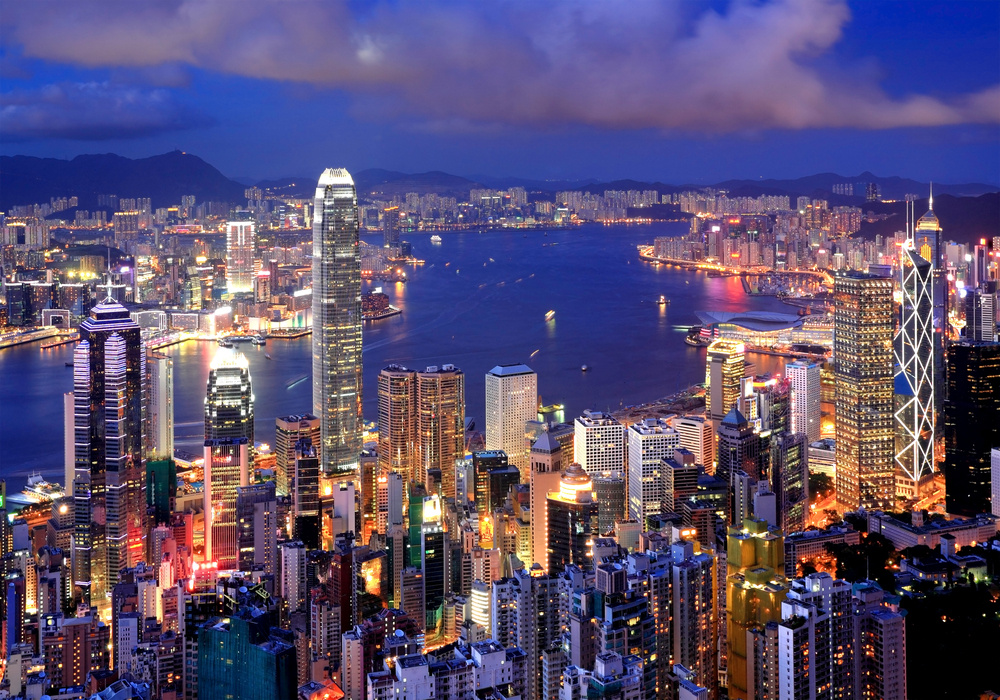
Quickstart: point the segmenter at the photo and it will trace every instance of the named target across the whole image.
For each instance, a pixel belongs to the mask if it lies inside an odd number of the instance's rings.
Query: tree
[[[809,485],[810,501],[814,503],[820,500],[827,498],[833,491],[833,483],[828,474],[818,472],[809,474]]]

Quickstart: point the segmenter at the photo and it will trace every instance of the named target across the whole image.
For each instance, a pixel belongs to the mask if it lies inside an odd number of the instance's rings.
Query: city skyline
[[[561,3],[513,14],[491,7],[377,5],[364,9],[298,2],[276,19],[267,3],[248,4],[244,17],[229,18],[224,4],[153,6],[112,14],[95,5],[66,5],[54,13],[11,7],[0,30],[5,88],[1,96],[6,124],[0,152],[60,157],[110,149],[133,157],[180,147],[203,155],[233,177],[261,178],[305,175],[325,167],[324,151],[355,172],[373,166],[405,171],[438,170],[550,179],[623,178],[704,183],[730,178],[791,177],[809,173],[817,161],[838,172],[899,172],[919,179],[1000,181],[996,142],[1000,94],[1000,9],[993,3],[924,4],[918,13],[902,3],[869,3],[840,0],[778,0],[767,3],[642,3],[624,11],[616,6],[580,8]],[[419,41],[434,26],[448,26],[447,41]],[[470,65],[458,58],[472,45],[483,58]],[[244,61],[236,59],[258,43],[272,48]],[[926,53],[921,38],[932,29],[938,51]],[[793,85],[801,86],[793,109],[782,108]],[[336,53],[319,50],[330,37],[340,37]],[[303,115],[323,112],[324,125]],[[251,133],[257,148],[241,148]]]

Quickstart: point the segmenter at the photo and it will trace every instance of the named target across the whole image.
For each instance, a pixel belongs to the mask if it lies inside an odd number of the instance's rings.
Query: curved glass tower
[[[323,472],[328,475],[346,474],[357,471],[362,444],[362,333],[360,257],[357,200],[353,179],[346,169],[330,169],[324,171],[319,180],[314,201],[313,230],[313,306],[312,310],[313,374],[313,413],[321,419],[320,457]]]

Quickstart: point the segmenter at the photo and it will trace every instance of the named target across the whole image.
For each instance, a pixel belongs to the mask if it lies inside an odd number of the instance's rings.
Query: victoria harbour
[[[698,320],[694,311],[795,311],[772,297],[747,297],[738,277],[716,278],[697,272],[640,262],[635,248],[663,235],[683,235],[688,223],[665,223],[644,225],[584,225],[568,229],[445,233],[440,244],[430,242],[430,233],[406,233],[423,265],[406,265],[407,283],[364,282],[364,292],[380,286],[403,314],[364,324],[364,413],[366,421],[377,420],[376,376],[384,366],[395,362],[413,369],[450,363],[466,372],[466,414],[483,428],[484,374],[498,363],[524,362],[538,373],[540,402],[564,404],[568,420],[588,408],[613,411],[623,406],[653,401],[705,381],[705,349],[684,345],[685,334]],[[0,460],[10,493],[17,493],[31,472],[62,482],[63,450],[62,419],[62,395],[72,389],[72,343],[43,351],[36,342],[0,351],[0,403],[35,419],[28,421],[6,420],[0,426]],[[255,428],[258,442],[272,442],[275,416],[311,412],[311,337],[290,340],[271,339],[266,346],[240,346],[249,361],[256,403]],[[203,399],[209,366],[218,349],[216,343],[191,340],[162,350],[175,360],[175,439],[177,448],[197,452],[204,441]],[[781,358],[751,354],[758,374],[781,370]],[[657,303],[662,294],[670,304]]]

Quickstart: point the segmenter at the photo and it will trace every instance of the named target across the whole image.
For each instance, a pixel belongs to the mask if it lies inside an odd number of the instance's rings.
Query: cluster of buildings
[[[0,485],[0,604],[5,675],[0,693],[29,698],[282,698],[551,700],[606,699],[833,698],[904,700],[908,694],[906,620],[896,595],[867,580],[849,582],[799,569],[827,543],[858,544],[861,534],[847,526],[810,530],[810,461],[822,452],[823,374],[819,362],[791,361],[781,376],[755,376],[739,340],[717,339],[707,349],[705,411],[625,422],[600,411],[586,411],[570,423],[545,423],[539,415],[538,376],[524,364],[498,364],[485,377],[485,445],[467,449],[464,372],[450,363],[415,370],[394,363],[380,371],[377,384],[378,437],[365,432],[362,418],[361,215],[352,176],[341,168],[321,175],[311,209],[312,407],[276,419],[273,449],[264,449],[253,429],[257,402],[247,361],[233,348],[220,348],[206,379],[203,452],[185,461],[173,451],[172,364],[152,349],[139,319],[110,293],[87,312],[74,353],[74,390],[65,395],[66,496],[10,517]],[[1000,343],[975,337],[948,344],[937,319],[939,268],[915,252],[908,236],[896,278],[876,271],[839,273],[834,280],[834,461],[821,469],[832,476],[841,510],[865,512],[868,526],[901,548],[918,544],[940,547],[939,563],[915,562],[904,571],[912,580],[980,566],[955,548],[996,537],[1000,496]],[[915,500],[937,466],[935,443],[944,416],[946,511],[963,519],[904,522],[891,514],[899,496]],[[257,294],[252,222],[227,223],[226,294]],[[996,281],[995,264],[983,269],[983,289]],[[630,193],[613,195],[631,207]]]

